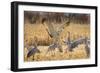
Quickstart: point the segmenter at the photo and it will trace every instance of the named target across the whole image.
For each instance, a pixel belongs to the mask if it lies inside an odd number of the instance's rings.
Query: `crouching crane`
[[[35,36],[34,41],[34,45],[29,47],[28,53],[27,54],[27,58],[31,57],[32,55],[33,57],[33,61],[34,59],[34,57],[36,53],[40,53],[40,51],[37,47],[37,38]]]
[[[88,58],[90,54],[90,41],[87,37],[83,38],[82,37],[73,41],[70,40],[70,32],[68,32],[68,36],[67,40],[64,41],[64,43],[69,47],[65,49],[69,50],[68,51],[72,52],[74,48],[75,49],[79,44],[84,44],[85,46],[85,50]]]
[[[28,58],[32,56],[33,56],[33,61],[34,59],[34,57],[36,53],[40,53],[40,52],[37,48],[36,46],[31,46],[28,52],[27,57]]]

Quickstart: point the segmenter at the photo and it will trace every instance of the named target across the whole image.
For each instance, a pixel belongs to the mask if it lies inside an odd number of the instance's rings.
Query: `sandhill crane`
[[[87,37],[83,38],[82,37],[73,41],[71,41],[70,36],[70,32],[68,32],[68,36],[67,40],[64,41],[64,43],[69,47],[67,49],[72,52],[74,48],[75,48],[80,44],[84,44],[85,45],[85,49],[87,56],[88,57],[90,53],[90,41]]]
[[[60,53],[61,51],[62,53],[62,47],[56,43],[52,44],[49,46],[47,51],[46,54],[51,51],[54,52],[55,49],[58,48]]]
[[[31,57],[32,56],[33,56],[33,60],[34,60],[34,56],[36,53],[40,53],[40,52],[36,46],[31,46],[28,51],[27,58]]]
[[[35,35],[34,40],[33,42],[35,42],[29,47],[28,48],[27,58],[31,57],[32,56],[33,56],[33,60],[34,60],[34,56],[36,53],[40,53],[39,49],[37,47],[37,37]]]
[[[49,20],[51,19],[45,19],[45,17],[42,21],[42,23],[45,27],[45,28],[49,35],[53,40],[53,44],[50,45],[48,49],[48,51],[55,50],[55,48],[58,48],[60,52],[62,52],[62,48],[60,40],[59,36],[60,38],[60,34],[65,28],[65,27],[69,26],[70,22],[70,18],[71,18],[69,14],[68,21],[65,21],[62,25],[57,28],[59,29],[54,28],[53,24],[55,24],[51,21]]]
[[[85,42],[85,50],[88,58],[89,56],[90,58],[90,40],[88,38],[84,38],[86,39]]]

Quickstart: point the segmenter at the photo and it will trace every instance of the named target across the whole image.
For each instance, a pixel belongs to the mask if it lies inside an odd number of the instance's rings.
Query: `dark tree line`
[[[71,24],[72,23],[81,24],[90,24],[90,15],[88,14],[80,14],[76,13],[78,14],[74,13],[64,13],[50,12],[44,12],[30,11],[25,11],[24,14],[24,20],[26,24],[26,20],[27,21],[32,24],[41,23],[44,21],[42,20],[49,20],[50,22],[57,23],[61,23],[70,19]]]

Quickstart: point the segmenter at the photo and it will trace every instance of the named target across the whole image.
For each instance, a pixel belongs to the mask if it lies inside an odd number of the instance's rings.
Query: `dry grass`
[[[24,32],[25,30],[24,35],[24,44],[27,45],[32,45],[34,42],[34,37],[37,37],[38,45],[39,45],[38,48],[41,52],[42,53],[36,53],[34,57],[35,59],[34,61],[43,61],[50,60],[48,61],[53,60],[63,60],[67,59],[65,60],[76,59],[83,59],[88,57],[86,57],[86,53],[84,47],[84,45],[83,44],[78,46],[78,47],[75,48],[73,52],[65,52],[65,50],[67,47],[67,46],[63,44],[62,40],[66,39],[67,35],[68,37],[67,32],[70,31],[71,33],[71,40],[74,40],[80,37],[80,36],[84,37],[88,37],[89,39],[90,35],[90,25],[86,25],[74,24],[70,24],[70,26],[66,27],[62,33],[61,32],[60,39],[62,43],[63,51],[62,53],[57,50],[57,47],[55,51],[51,52],[50,52],[46,54],[47,48],[48,50],[48,45],[52,43],[52,40],[49,36],[43,25],[41,24],[34,25],[30,24],[25,24],[24,29],[25,27]],[[24,49],[24,60],[27,61],[33,61],[33,57],[32,55],[30,58],[28,58],[26,57],[27,53],[27,51],[28,51],[26,47]]]

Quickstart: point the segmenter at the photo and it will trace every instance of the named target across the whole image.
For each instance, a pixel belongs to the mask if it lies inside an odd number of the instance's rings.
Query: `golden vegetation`
[[[75,48],[73,52],[66,52],[67,45],[66,45],[61,41],[67,39],[68,34],[67,33],[69,30],[71,34],[71,40],[74,40],[80,37],[86,37],[90,38],[90,25],[86,24],[80,25],[82,24],[72,24],[72,22],[69,26],[64,29],[64,32],[63,30],[60,36],[61,44],[62,42],[63,51],[62,53],[57,50],[57,49],[56,47],[55,51],[51,51],[47,53],[48,46],[52,43],[52,39],[50,37],[42,24],[35,24],[37,25],[33,24],[25,24],[24,27],[24,44],[25,46],[29,45],[28,46],[33,44],[34,42],[34,37],[37,37],[38,50],[39,48],[40,52],[41,53],[36,53],[34,57],[34,61],[43,61],[50,60],[48,61],[53,60],[63,60],[78,59],[82,59],[87,58],[86,55],[85,48],[84,50],[85,46],[86,45],[82,45],[84,44],[78,46],[78,47]],[[27,58],[27,56],[28,48],[24,47],[24,60],[27,61],[33,61],[33,56],[32,56],[29,58]]]

